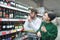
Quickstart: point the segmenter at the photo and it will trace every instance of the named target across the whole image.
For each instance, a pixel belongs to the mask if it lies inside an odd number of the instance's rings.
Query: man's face
[[[43,20],[48,21],[51,19],[48,17],[48,13],[45,13],[43,17]]]
[[[36,15],[35,12],[31,12],[30,15],[31,18],[35,18]]]

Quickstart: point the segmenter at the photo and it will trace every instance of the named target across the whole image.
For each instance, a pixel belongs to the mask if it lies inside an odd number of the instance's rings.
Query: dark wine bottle
[[[0,18],[2,18],[2,8],[0,6]]]
[[[3,16],[4,19],[5,17],[5,8],[2,8],[3,13],[2,17]]]
[[[9,12],[8,14],[9,9],[5,9],[5,18],[9,18]]]
[[[13,12],[13,10],[9,10],[9,18],[13,18],[14,17]]]

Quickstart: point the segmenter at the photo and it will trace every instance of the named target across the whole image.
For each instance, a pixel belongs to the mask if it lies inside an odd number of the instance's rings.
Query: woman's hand
[[[39,31],[37,34],[38,37],[41,37],[41,33]]]
[[[47,31],[44,25],[43,27],[42,25],[41,30],[41,31],[46,32],[47,32]]]

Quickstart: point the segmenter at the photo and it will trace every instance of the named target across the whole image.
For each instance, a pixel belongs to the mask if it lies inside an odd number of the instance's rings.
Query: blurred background
[[[21,31],[20,27],[21,29],[29,13],[28,9],[31,8],[36,8],[38,11],[39,12],[38,16],[40,19],[42,15],[43,16],[45,11],[53,12],[57,15],[56,20],[55,18],[52,22],[56,25],[57,25],[58,29],[58,35],[56,39],[56,40],[60,40],[60,0],[0,0],[0,40],[7,40],[5,39],[10,40],[12,39],[13,40],[13,39],[18,40],[20,40],[21,34],[20,30]],[[9,35],[10,35],[10,36],[9,37]],[[19,35],[20,35],[20,36],[19,37]]]
[[[58,20],[52,21],[56,24],[59,24],[57,25],[58,27],[58,36],[56,40],[60,40],[60,25],[59,27],[60,23],[60,0],[14,0],[19,3],[23,3],[25,5],[29,7],[40,8],[40,7],[44,7],[46,10],[55,12],[55,14],[56,14],[58,18],[55,18]]]

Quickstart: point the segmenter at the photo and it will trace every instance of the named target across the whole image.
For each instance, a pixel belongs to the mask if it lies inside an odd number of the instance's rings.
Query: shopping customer
[[[55,40],[57,36],[58,32],[57,26],[55,25],[51,22],[56,16],[52,13],[46,12],[44,16],[43,15],[43,20],[44,20],[41,25],[38,31],[36,32],[38,32],[37,35],[41,37],[41,40]]]
[[[24,30],[26,31],[30,31],[30,30],[35,32],[39,29],[41,22],[42,21],[38,18],[37,17],[38,12],[37,11],[36,9],[30,9],[30,13],[28,19],[25,21],[24,26]]]
[[[24,23],[24,31],[28,31],[28,32],[36,32],[39,28],[41,24],[41,20],[39,18],[37,18],[37,15],[38,13],[36,9],[30,9],[30,13],[26,21],[25,21],[25,23]],[[25,40],[25,38],[27,38],[27,35],[24,36],[23,39]],[[33,37],[30,38],[29,40],[33,40]],[[32,35],[30,35],[31,37]],[[30,34],[31,34],[31,33]],[[29,35],[29,34],[28,34]]]

